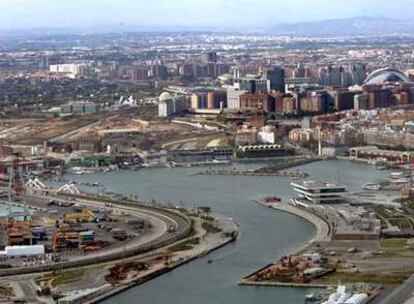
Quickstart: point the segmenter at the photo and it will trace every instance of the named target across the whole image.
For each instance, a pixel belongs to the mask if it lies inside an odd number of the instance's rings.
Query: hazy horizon
[[[411,19],[411,10],[406,9],[414,4],[414,0],[400,0],[396,3],[384,0],[363,1],[359,0],[337,0],[334,6],[330,0],[298,0],[288,1],[266,0],[177,0],[173,2],[166,0],[157,0],[149,2],[141,0],[120,0],[116,1],[106,0],[73,0],[69,2],[62,0],[0,0],[0,30],[14,30],[36,28],[63,28],[67,29],[103,27],[118,28],[122,27],[181,26],[210,27],[214,28],[223,27],[266,27],[282,23],[290,23],[365,16],[370,17],[383,17],[397,19]]]

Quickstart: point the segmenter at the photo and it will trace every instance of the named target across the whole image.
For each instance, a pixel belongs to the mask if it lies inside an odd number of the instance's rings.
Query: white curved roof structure
[[[173,99],[171,95],[169,95],[171,94],[167,92],[163,92],[159,97],[159,101],[162,102],[164,102],[169,101]]]
[[[411,80],[401,71],[396,69],[390,68],[382,68],[384,69],[379,69],[371,73],[366,79],[364,83],[366,85],[372,85],[388,83],[411,83]]]

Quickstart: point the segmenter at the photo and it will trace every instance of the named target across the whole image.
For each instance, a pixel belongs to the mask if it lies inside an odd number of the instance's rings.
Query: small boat
[[[382,189],[382,186],[380,184],[374,183],[368,183],[361,186],[361,188],[365,190],[369,190],[378,191]]]
[[[307,300],[312,300],[316,298],[316,297],[312,292],[311,294],[307,294],[305,298]]]
[[[377,164],[376,169],[382,171],[391,169],[390,168],[390,166],[388,165],[378,165]]]
[[[400,178],[398,179],[394,179],[390,181],[390,183],[399,184],[406,184],[410,181],[409,180],[408,178]]]
[[[377,160],[373,163],[375,167],[378,170],[387,170],[391,169],[391,167],[389,163],[385,160]]]
[[[411,174],[408,172],[400,171],[396,171],[398,172],[391,172],[390,174],[392,179],[396,179],[409,178]]]
[[[267,197],[263,199],[263,202],[267,204],[274,203],[279,203],[283,200],[281,198],[274,196],[270,197]]]
[[[321,297],[316,295],[312,293],[305,295],[305,304],[309,304],[316,303],[316,302],[321,300]]]
[[[404,172],[400,171],[395,171],[390,173],[391,177],[396,178],[400,178],[404,176]]]

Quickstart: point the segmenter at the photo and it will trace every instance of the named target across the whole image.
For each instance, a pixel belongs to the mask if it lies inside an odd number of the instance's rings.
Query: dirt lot
[[[43,120],[22,120],[10,122],[4,122],[0,127],[0,140],[6,141],[10,144],[33,145],[41,145],[45,140],[49,140],[52,138],[57,137],[80,128],[94,122],[94,120],[77,118],[73,118],[66,120],[61,119]]]

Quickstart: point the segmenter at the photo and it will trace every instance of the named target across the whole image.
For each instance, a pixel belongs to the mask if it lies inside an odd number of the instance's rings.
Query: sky
[[[156,25],[167,26],[241,27],[258,27],[275,25],[281,23],[299,22],[365,16],[388,17],[398,19],[410,19],[413,11],[414,0],[270,0],[0,0],[0,30],[11,30],[33,28],[77,28],[107,26],[107,27],[148,26]]]

